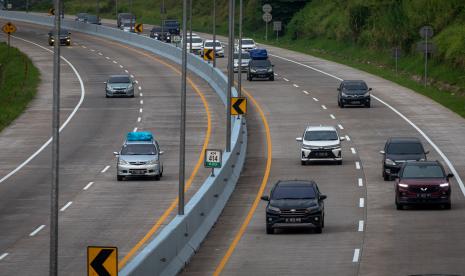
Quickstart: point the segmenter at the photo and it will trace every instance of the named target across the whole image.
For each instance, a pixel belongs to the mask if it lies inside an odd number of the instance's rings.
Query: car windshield
[[[192,39],[192,43],[202,43],[202,39],[200,38],[193,37]],[[188,37],[186,41],[187,41],[189,44],[190,40]]]
[[[443,178],[445,177],[444,173],[442,169],[439,165],[407,165],[404,169],[403,171],[402,178]]]
[[[111,77],[108,82],[109,83],[129,83],[131,82],[129,77],[123,76],[119,77]]]
[[[250,39],[242,39],[242,44],[254,44],[254,41]]]
[[[390,154],[404,155],[415,154],[423,154],[424,152],[422,145],[419,143],[392,143],[388,146],[387,153]]]
[[[338,140],[338,136],[336,132],[337,131],[326,130],[324,131],[308,131],[305,133],[304,140],[309,141],[323,141],[334,140]]]
[[[275,200],[286,199],[315,199],[315,192],[312,186],[294,186],[282,185],[278,185],[273,192],[271,199]]]
[[[365,83],[361,82],[359,83],[350,83],[344,84],[343,88],[344,92],[348,93],[349,94],[364,94],[368,88]]]
[[[154,144],[125,144],[122,149],[121,151],[121,155],[155,155],[157,154],[157,150]]]
[[[252,60],[251,65],[251,66],[260,67],[270,67],[271,65],[270,61],[268,60]]]
[[[205,47],[213,47],[214,43],[212,41],[210,42],[205,42]],[[220,42],[216,42],[215,45],[217,47],[221,47],[221,43]]]
[[[250,59],[250,57],[249,53],[242,53],[242,59]],[[239,54],[238,53],[234,53],[234,59],[238,59],[239,58]]]
[[[98,17],[94,15],[91,15],[87,16],[87,21],[92,22],[96,22],[98,21]]]

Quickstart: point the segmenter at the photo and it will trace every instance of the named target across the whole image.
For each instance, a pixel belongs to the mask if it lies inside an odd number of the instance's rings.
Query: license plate
[[[360,101],[353,101],[350,103],[355,104],[360,104]]]
[[[326,152],[317,152],[316,155],[318,157],[327,157],[328,155],[328,153]]]
[[[417,194],[418,199],[419,198],[424,198],[422,199],[426,198],[430,198],[431,196],[431,194]]]
[[[134,170],[130,172],[133,174],[140,175],[145,173],[145,170]]]
[[[285,221],[287,223],[299,223],[301,222],[301,218],[286,218]]]

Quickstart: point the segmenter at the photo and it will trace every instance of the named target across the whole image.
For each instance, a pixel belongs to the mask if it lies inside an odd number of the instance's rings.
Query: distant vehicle
[[[199,37],[194,37],[193,35],[192,40],[192,52],[195,54],[200,54],[200,53],[202,49],[203,44],[203,40]],[[190,42],[191,40],[188,35],[187,42],[187,51],[190,51]],[[182,46],[182,42],[181,40],[181,44]]]
[[[399,211],[407,205],[430,204],[435,204],[440,205],[446,209],[451,209],[451,187],[449,180],[455,175],[446,173],[442,165],[437,161],[414,161],[412,162],[406,162],[402,167],[397,178],[395,186],[396,200],[395,198],[396,207]]]
[[[132,79],[131,79],[129,75],[112,75],[105,84],[106,84],[106,96],[107,98],[112,97],[134,97],[134,83]]]
[[[382,175],[385,181],[389,181],[394,177],[398,175],[401,167],[405,162],[412,161],[423,161],[428,160],[426,156],[430,151],[425,151],[423,146],[421,142],[418,138],[413,138],[409,137],[405,138],[401,137],[394,137],[388,139],[385,144],[384,150],[380,151],[380,154],[383,155],[382,162]]]
[[[101,21],[100,17],[97,17],[99,16],[89,14],[87,17],[86,23],[92,24],[101,25]]]
[[[130,22],[136,22],[136,17],[130,13],[118,13],[117,18],[117,27],[120,29],[123,21]]]
[[[150,33],[150,37],[154,39],[168,43],[171,43],[171,34],[165,30],[164,30],[160,27],[153,27]]]
[[[76,16],[75,21],[84,23],[87,22],[87,16],[90,14],[86,13],[80,13],[76,14]]]
[[[215,55],[218,57],[224,57],[224,50],[223,46],[220,41],[216,40],[214,43],[213,40],[205,40],[201,49],[201,56],[203,56],[204,49],[211,49],[211,50],[215,49]]]
[[[71,45],[71,39],[70,35],[71,33],[66,29],[61,29],[59,35],[59,39],[60,45],[64,45],[69,46]],[[48,44],[51,46],[53,46],[55,42],[56,39],[54,35],[55,30],[50,30],[48,34]]]
[[[266,209],[266,234],[274,234],[274,229],[278,228],[299,227],[309,227],[314,228],[316,233],[321,233],[324,226],[325,213],[324,208],[324,200],[328,197],[320,192],[318,186],[314,181],[298,180],[288,180],[284,181],[280,180],[273,187],[269,196],[262,196],[261,199],[268,202]]]
[[[247,73],[247,80],[252,81],[254,78],[267,79],[271,81],[274,81],[274,72],[273,67],[275,66],[271,64],[270,60],[266,59],[264,60],[260,60],[254,59],[252,58],[248,64]]]
[[[241,47],[243,51],[249,51],[255,49],[257,49],[257,46],[254,40],[249,38],[242,38],[242,47]],[[236,44],[236,52],[239,52],[239,41],[237,41]]]
[[[124,20],[123,20],[121,24],[120,29],[124,31],[125,32],[130,32],[135,33],[135,29],[134,22],[131,22],[129,19],[128,21]]]
[[[301,152],[300,157],[301,161],[301,165],[305,165],[311,161],[334,161],[341,166],[343,158],[342,156],[341,141],[345,140],[345,137],[340,137],[335,127],[331,126],[308,126],[305,130],[302,137],[297,137],[295,141],[301,142]]]
[[[117,180],[122,181],[126,177],[136,176],[137,177],[153,177],[159,181],[163,174],[163,164],[161,158],[164,152],[160,150],[159,144],[154,138],[151,132],[129,132],[126,139],[120,151],[113,154],[117,157]]]
[[[180,25],[178,20],[172,19],[167,19],[162,22],[163,26],[163,28],[173,35],[180,35]]]
[[[247,52],[242,52],[241,59],[241,71],[243,72],[247,72],[249,61],[250,63],[250,54]],[[238,72],[239,70],[239,54],[240,53],[236,52],[234,54],[234,72]]]
[[[343,108],[347,105],[362,105],[370,109],[371,104],[371,100],[370,91],[372,91],[372,88],[369,88],[363,80],[345,80],[341,82],[341,83],[338,89],[338,106]]]

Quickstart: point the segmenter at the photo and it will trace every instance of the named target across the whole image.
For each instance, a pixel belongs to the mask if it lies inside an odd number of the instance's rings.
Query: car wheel
[[[345,106],[341,101],[340,106],[342,108],[346,107]]]
[[[342,165],[342,160],[338,160],[336,164],[338,165]]]
[[[338,106],[341,107],[341,103],[342,102],[338,101]]]
[[[401,204],[397,202],[396,203],[396,209],[399,210],[403,210],[404,208],[405,207]]]
[[[390,181],[390,176],[385,173],[384,168],[383,167],[383,173],[382,174],[384,181]]]
[[[160,179],[160,175],[157,175],[153,178],[157,181],[161,180]]]
[[[274,234],[274,228],[273,230],[272,226],[267,225],[266,228],[266,233],[269,234]]]
[[[444,204],[443,207],[445,210],[450,210],[451,208],[451,203],[446,203],[448,204]]]
[[[117,175],[117,181],[122,181],[123,180],[123,176],[119,175]]]
[[[272,76],[271,78],[270,76],[270,81],[274,81],[274,76]]]
[[[371,107],[371,103],[369,102],[365,104],[366,109],[367,108],[370,108]]]
[[[316,227],[315,229],[315,233],[320,234],[322,233],[322,227]]]
[[[301,161],[301,165],[304,166],[308,163],[305,161]]]
[[[325,220],[323,215],[322,218],[322,223],[321,227],[324,228],[325,226]]]

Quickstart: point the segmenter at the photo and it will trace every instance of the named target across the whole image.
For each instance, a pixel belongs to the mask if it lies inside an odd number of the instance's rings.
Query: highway
[[[178,67],[146,52],[116,43],[72,32],[72,46],[62,48],[62,81],[61,118],[65,126],[61,133],[61,156],[59,234],[59,275],[82,275],[86,273],[86,247],[93,245],[118,246],[120,263],[129,260],[144,243],[143,239],[148,233],[156,232],[167,223],[174,214],[178,185],[180,78]],[[48,275],[49,255],[49,222],[51,170],[51,147],[46,143],[51,134],[51,102],[52,56],[47,41],[48,28],[15,22],[19,29],[12,39],[12,45],[19,48],[30,56],[41,72],[42,80],[37,96],[24,114],[0,134],[1,155],[0,160],[0,275]],[[219,148],[224,147],[224,106],[218,97],[207,84],[195,76],[190,77],[187,95],[186,178],[189,189],[186,196],[188,200],[210,172],[201,167],[203,149],[208,146]],[[112,153],[119,150],[125,138],[126,133],[134,130],[148,130],[153,132],[164,152],[164,175],[161,181],[139,179],[117,182],[115,168],[116,160]],[[105,98],[104,83],[110,74],[130,73],[137,82],[136,98]],[[20,165],[30,157],[30,162]]]
[[[464,194],[457,177],[453,180],[452,210],[428,209],[397,211],[394,204],[394,182],[384,182],[381,176],[381,157],[379,153],[389,136],[418,136],[430,153],[428,158],[446,163],[436,147],[445,155],[460,175],[465,175],[464,143],[465,125],[462,118],[421,95],[375,76],[341,65],[291,51],[265,46],[270,52],[276,75],[276,82],[260,81],[249,82],[243,79],[244,91],[257,100],[248,116],[249,134],[248,154],[245,167],[235,191],[219,220],[197,253],[183,271],[183,275],[403,275],[436,273],[463,275],[465,266],[461,257],[465,245],[462,239]],[[313,179],[319,184],[320,190],[329,197],[325,202],[326,214],[323,235],[299,230],[278,231],[274,236],[265,234],[265,201],[258,202],[260,195],[268,193],[272,185],[279,179]],[[300,150],[294,138],[300,136],[306,126],[325,124],[337,126],[340,133],[350,138],[343,145],[343,166],[327,164],[300,166]],[[349,108],[341,109],[337,106],[336,89],[342,79],[364,79],[374,90],[372,108]],[[219,58],[219,65],[224,71],[227,61]],[[272,147],[267,153],[267,145]],[[272,163],[266,168],[267,161]]]

